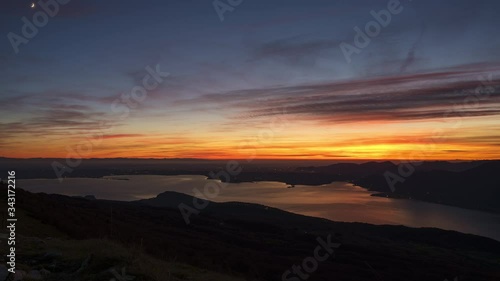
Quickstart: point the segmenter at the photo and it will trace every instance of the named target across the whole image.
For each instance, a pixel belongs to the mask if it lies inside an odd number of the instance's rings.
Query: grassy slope
[[[16,227],[16,248],[17,260],[16,269],[27,273],[33,270],[40,270],[45,269],[51,271],[50,274],[44,275],[44,280],[56,281],[97,280],[110,280],[116,278],[109,269],[113,269],[121,275],[122,268],[126,268],[126,274],[135,277],[134,281],[149,280],[149,281],[180,280],[205,281],[240,281],[244,279],[195,267],[169,259],[159,259],[146,254],[140,246],[130,246],[108,239],[91,239],[77,240],[73,239],[53,226],[42,222],[27,214],[24,210],[17,208],[16,213],[18,220]],[[79,273],[75,274],[89,256],[91,256],[87,267]],[[0,244],[2,253],[7,252],[6,246],[6,240],[2,238]],[[5,196],[0,196],[0,206],[6,206]],[[0,217],[5,218],[5,211],[2,207]],[[5,234],[2,226],[1,234]],[[6,263],[2,259],[2,264]],[[29,277],[24,279],[29,281]],[[51,255],[55,257],[46,257]]]

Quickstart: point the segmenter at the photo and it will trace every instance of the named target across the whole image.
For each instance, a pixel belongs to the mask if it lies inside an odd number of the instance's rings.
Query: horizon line
[[[434,161],[453,162],[458,161],[462,162],[483,161],[500,161],[500,159],[429,159],[414,159],[410,160],[406,159],[391,159],[369,158],[361,158],[357,159],[353,158],[345,159],[347,158],[310,158],[306,159],[302,158],[256,158],[252,159],[238,158],[181,158],[176,157],[174,158],[162,157],[164,158],[156,157],[98,157],[84,158],[82,157],[77,159],[86,160],[183,160],[188,161],[188,160],[211,161],[245,161],[249,163],[255,161],[365,161],[380,162],[393,161],[416,162],[425,162]],[[57,159],[59,160],[67,158],[55,157],[29,157],[25,158],[21,157],[8,157],[0,156],[0,159],[23,160],[52,160]]]

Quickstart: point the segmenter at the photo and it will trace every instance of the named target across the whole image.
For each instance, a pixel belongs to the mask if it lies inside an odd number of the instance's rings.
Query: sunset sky
[[[420,1],[400,0],[400,13],[392,14],[390,22],[348,61],[339,46],[343,42],[354,46],[355,27],[362,29],[375,18],[369,12],[387,9],[389,1],[281,0],[277,1],[245,0],[219,17],[212,0],[181,0],[121,1],[71,0],[42,26],[34,37],[17,46],[17,54],[8,37],[10,31],[22,37],[23,17],[33,22],[33,14],[43,10],[37,3],[33,9],[30,1],[4,0],[0,9],[0,86],[0,157],[65,157],[70,153],[79,153],[82,157],[213,158],[390,159],[500,159],[500,7],[500,1]],[[147,80],[155,86],[140,100],[131,99],[131,91],[142,85],[145,77],[156,68],[170,75]]]

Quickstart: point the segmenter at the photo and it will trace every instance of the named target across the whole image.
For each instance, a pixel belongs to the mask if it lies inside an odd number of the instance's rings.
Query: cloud
[[[421,29],[420,33],[416,40],[409,50],[406,58],[400,68],[400,71],[401,73],[406,72],[407,68],[413,64],[416,60],[415,53],[418,45],[422,40],[423,35],[425,31],[425,25],[423,25]]]
[[[110,134],[102,136],[103,139],[113,139],[128,138],[132,138],[146,136],[142,134]],[[99,138],[98,136],[97,138]]]
[[[281,109],[286,109],[286,113],[299,119],[330,123],[335,122],[394,121],[436,119],[441,118],[500,115],[500,80],[498,76],[500,72],[500,67],[496,66],[476,65],[469,65],[433,72],[384,77],[378,77],[367,79],[328,83],[234,91],[227,93],[206,95],[188,102],[206,106],[211,105],[217,107],[221,110],[228,109],[232,111],[238,108],[239,114],[234,118],[241,121],[256,118],[283,114]],[[489,95],[483,94],[477,95],[477,102],[471,102],[477,88],[485,90],[478,77],[482,75],[486,76],[491,73],[494,79],[486,85],[495,91]]]
[[[52,137],[59,136],[71,136],[75,134],[79,135],[84,132],[95,131],[104,129],[112,125],[114,126],[118,125],[118,120],[107,119],[107,113],[85,110],[81,110],[85,107],[73,106],[63,106],[60,108],[43,109],[31,113],[31,115],[14,122],[4,122],[0,123],[0,130],[4,139],[26,136],[32,137],[43,136],[48,136]]]

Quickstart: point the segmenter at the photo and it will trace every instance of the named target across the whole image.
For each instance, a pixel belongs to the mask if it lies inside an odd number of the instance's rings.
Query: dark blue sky
[[[28,91],[52,88],[52,79],[78,90],[82,87],[118,89],[131,83],[129,74],[141,70],[146,65],[160,62],[177,76],[187,78],[185,84],[178,85],[204,91],[268,85],[337,80],[398,73],[410,54],[411,49],[415,47],[412,62],[404,69],[409,72],[443,68],[472,63],[497,61],[499,56],[500,38],[498,34],[500,5],[499,1],[416,1],[400,0],[404,11],[393,17],[391,23],[358,55],[354,55],[351,65],[347,63],[338,46],[340,42],[352,42],[354,35],[353,27],[362,26],[372,19],[370,11],[386,8],[388,1],[245,1],[232,12],[226,12],[222,23],[210,1],[92,1],[72,0],[61,8],[60,13],[50,20],[28,44],[19,46],[20,53],[16,56],[6,35],[10,32],[21,34],[22,15],[30,19],[33,11],[25,0],[6,0],[1,15],[2,20],[1,31],[4,35],[0,49],[2,63],[1,90],[13,89],[5,86],[17,78],[27,76],[39,80],[26,83],[21,89]],[[207,83],[213,84],[213,89],[207,88]]]
[[[192,0],[116,1],[72,0],[60,7],[60,11],[26,44],[20,44],[17,55],[7,35],[12,32],[22,36],[23,16],[32,21],[33,14],[41,9],[38,4],[31,10],[30,1],[16,0],[4,0],[0,12],[0,32],[3,36],[0,45],[0,106],[4,131],[11,132],[16,123],[31,129],[36,118],[47,118],[46,129],[65,129],[46,115],[56,107],[60,108],[81,106],[84,115],[104,114],[115,96],[139,84],[145,72],[144,67],[160,64],[162,71],[168,71],[171,75],[155,92],[155,98],[148,99],[144,104],[143,116],[184,119],[184,112],[196,111],[199,121],[192,115],[188,118],[191,124],[202,124],[207,119],[218,125],[229,113],[214,114],[219,108],[204,106],[217,99],[207,101],[207,97],[221,95],[229,99],[239,96],[233,92],[306,85],[318,85],[424,73],[446,72],[452,69],[460,69],[475,77],[478,68],[496,68],[500,59],[500,16],[500,1],[447,1],[401,0],[402,12],[393,15],[389,24],[358,54],[352,55],[350,64],[345,58],[339,46],[342,42],[353,44],[356,26],[363,28],[373,18],[369,11],[387,9],[388,1],[360,1],[289,0],[283,1],[245,0],[232,11],[224,13],[224,21],[220,20],[212,1]],[[240,111],[252,111],[256,108],[240,107]],[[67,112],[60,116],[75,117]]]

